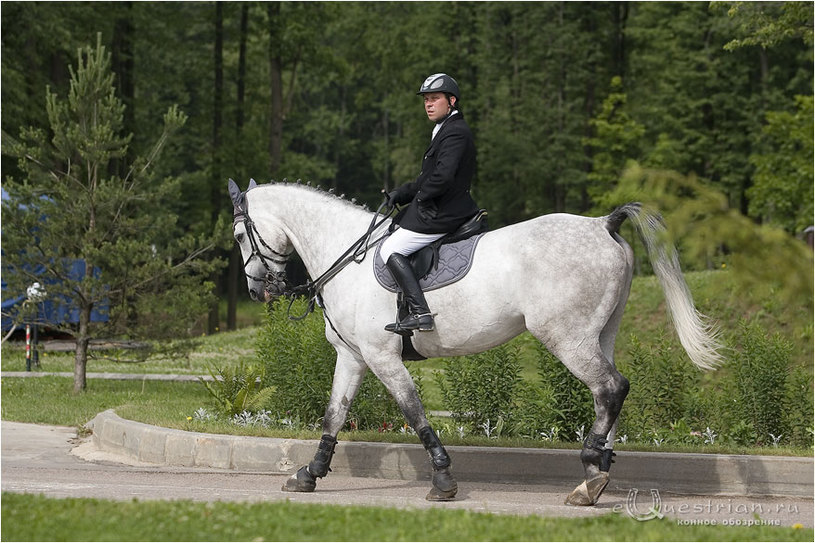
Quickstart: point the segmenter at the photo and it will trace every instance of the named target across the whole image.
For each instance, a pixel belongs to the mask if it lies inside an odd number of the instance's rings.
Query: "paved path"
[[[625,515],[630,493],[617,490],[606,491],[598,507],[579,508],[562,505],[568,488],[537,485],[480,483],[476,482],[461,483],[458,500],[447,503],[431,503],[423,500],[428,488],[428,482],[345,476],[341,473],[333,473],[319,482],[317,492],[310,494],[284,493],[279,489],[288,475],[280,473],[264,473],[206,468],[188,468],[139,463],[99,451],[89,450],[89,441],[78,440],[73,428],[24,424],[2,421],[2,491],[40,493],[53,497],[90,497],[108,499],[189,499],[199,501],[234,501],[271,502],[285,500],[304,503],[372,505],[405,508],[447,508],[510,514],[579,517],[618,512]],[[786,526],[799,523],[807,527],[813,527],[813,503],[811,498],[790,497],[686,496],[663,493],[660,497],[665,515],[686,523],[747,523],[756,521],[756,515],[765,522]],[[646,488],[640,492],[633,504],[633,514],[645,513],[651,505],[651,498]],[[87,460],[76,456],[77,447]]]

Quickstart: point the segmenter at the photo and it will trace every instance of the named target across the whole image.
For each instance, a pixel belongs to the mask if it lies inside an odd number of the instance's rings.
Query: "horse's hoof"
[[[299,470],[284,483],[281,490],[287,492],[313,492],[316,487],[316,480],[308,471],[307,467],[305,466]]]
[[[426,499],[428,501],[453,501],[457,493],[457,487],[450,491],[442,491],[434,487],[427,493]]]
[[[584,480],[581,484],[577,486],[567,498],[565,502],[567,505],[584,506],[592,506],[596,504],[609,481],[608,472],[601,472],[590,480]]]
[[[432,501],[449,501],[454,499],[457,493],[457,484],[450,471],[449,467],[433,471],[432,480],[433,487],[427,495],[425,500]]]

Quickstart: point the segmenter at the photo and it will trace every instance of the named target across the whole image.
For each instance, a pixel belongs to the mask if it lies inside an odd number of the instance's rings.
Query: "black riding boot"
[[[412,330],[427,331],[434,331],[434,321],[419,283],[407,258],[400,254],[394,253],[389,258],[386,264],[393,277],[402,291],[408,307],[408,315],[401,321],[387,325],[385,329],[392,332],[410,334]]]

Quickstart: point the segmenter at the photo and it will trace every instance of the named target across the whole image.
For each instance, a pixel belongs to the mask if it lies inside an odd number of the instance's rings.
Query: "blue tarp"
[[[35,303],[36,313],[30,321],[47,326],[55,326],[66,323],[79,323],[79,311],[69,299],[65,299],[63,302],[47,301]],[[2,280],[2,322],[0,328],[4,332],[10,330],[15,318],[22,309],[22,305],[27,299],[27,293],[8,292],[6,280]],[[67,261],[70,267],[67,271],[71,280],[80,280],[84,277],[85,267],[83,260]],[[108,322],[107,304],[101,304],[98,308],[91,312],[91,322]],[[46,271],[40,266],[33,271],[37,276]],[[8,200],[10,195],[2,188],[2,200]],[[47,293],[48,287],[48,280],[42,280],[42,287]],[[9,273],[9,269],[4,269],[3,273]],[[94,274],[98,274],[98,269],[94,269]]]

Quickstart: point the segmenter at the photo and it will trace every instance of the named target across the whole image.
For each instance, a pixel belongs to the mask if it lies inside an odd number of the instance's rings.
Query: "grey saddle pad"
[[[428,274],[419,280],[420,287],[425,291],[437,289],[451,284],[459,280],[467,274],[472,264],[472,259],[478,242],[484,233],[450,244],[443,244],[439,250],[439,261],[437,266],[433,266]],[[374,256],[374,274],[380,285],[391,292],[398,292],[398,287],[390,272],[380,258],[381,243],[377,246]]]

